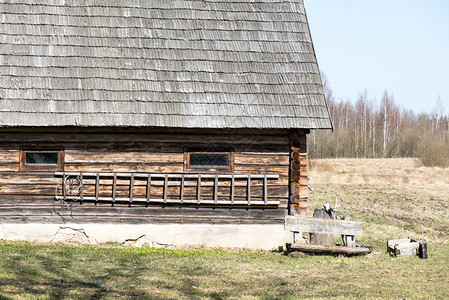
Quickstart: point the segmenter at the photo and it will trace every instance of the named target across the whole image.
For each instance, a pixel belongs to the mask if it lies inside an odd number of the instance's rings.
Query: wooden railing
[[[61,184],[57,187],[55,196],[56,200],[69,201],[97,201],[137,203],[191,204],[224,205],[279,205],[280,201],[276,199],[270,199],[268,191],[270,181],[279,179],[279,175],[219,174],[167,174],[137,173],[95,173],[73,172],[56,172],[55,177],[61,177]]]

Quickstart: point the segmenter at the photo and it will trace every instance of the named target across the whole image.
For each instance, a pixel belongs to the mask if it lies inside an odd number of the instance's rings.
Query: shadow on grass
[[[0,272],[6,275],[0,277],[0,297],[14,297],[26,295],[31,295],[35,298],[46,297],[53,299],[59,299],[67,297],[78,297],[94,299],[125,296],[131,298],[150,297],[147,293],[134,289],[126,288],[127,284],[132,285],[132,281],[139,275],[138,269],[130,265],[129,261],[112,260],[104,253],[99,255],[96,251],[89,252],[77,247],[49,246],[34,246],[23,243],[15,246],[6,247],[8,251],[1,251]],[[78,256],[77,250],[83,251],[82,255]],[[129,268],[133,268],[131,277]],[[80,257],[85,261],[79,261]]]

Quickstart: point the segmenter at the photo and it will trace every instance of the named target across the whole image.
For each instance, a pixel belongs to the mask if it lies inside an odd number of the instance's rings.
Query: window
[[[226,147],[215,146],[217,147],[189,148],[185,149],[185,167],[186,171],[189,170],[213,171],[217,170],[224,171],[233,171],[234,159],[233,151]]]
[[[23,147],[20,151],[20,171],[62,171],[64,168],[64,151],[61,146],[57,147],[35,146],[37,147]]]

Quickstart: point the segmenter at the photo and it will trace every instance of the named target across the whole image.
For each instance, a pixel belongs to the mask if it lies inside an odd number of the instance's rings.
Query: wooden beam
[[[167,199],[167,194],[168,180],[168,176],[169,175],[165,174],[164,179],[163,197],[164,203],[166,203]]]
[[[294,250],[309,253],[335,254],[339,254],[351,256],[360,255],[365,255],[371,252],[369,248],[359,247],[332,246],[315,245],[309,244],[291,244],[289,247],[289,251]]]
[[[95,199],[98,200],[99,194],[99,187],[100,177],[99,173],[96,173],[95,191]]]
[[[184,197],[184,189],[185,181],[184,174],[181,179],[180,194],[180,203],[183,203]]]
[[[267,175],[265,174],[263,181],[263,198],[265,205],[267,202],[267,193],[268,195],[267,190]]]
[[[151,183],[152,177],[150,173],[147,178],[146,196],[147,203],[151,202],[150,201],[151,195]]]
[[[116,194],[116,185],[117,177],[116,173],[114,173],[113,178],[112,194],[112,200],[113,204],[115,202]]]
[[[63,201],[66,201],[66,176],[63,172],[62,185],[63,197]]]
[[[197,191],[197,202],[200,203],[201,201],[201,174],[199,174],[197,180],[198,180]]]
[[[355,221],[338,220],[330,219],[323,219],[303,217],[289,216],[285,216],[285,230],[297,232],[306,232],[334,234],[355,235],[361,235],[362,231],[361,222]]]
[[[230,194],[231,204],[234,204],[234,192],[235,178],[233,175],[231,178],[231,183]]]
[[[251,177],[250,175],[247,179],[247,197],[248,205],[252,204],[251,203]]]
[[[218,185],[218,175],[215,175],[213,191],[214,195],[213,193],[213,199],[215,204],[217,203],[217,199]]]
[[[83,190],[83,174],[81,174],[80,177],[80,200],[82,203],[83,199],[83,195],[84,197]]]

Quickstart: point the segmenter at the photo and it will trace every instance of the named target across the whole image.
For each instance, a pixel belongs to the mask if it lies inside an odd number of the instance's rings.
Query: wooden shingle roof
[[[0,126],[144,126],[186,128],[330,128],[331,124],[324,97],[323,89],[302,0],[23,0],[0,1]]]

